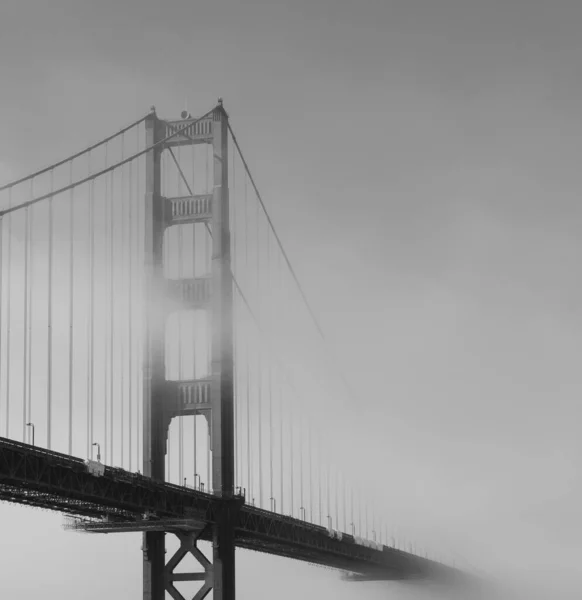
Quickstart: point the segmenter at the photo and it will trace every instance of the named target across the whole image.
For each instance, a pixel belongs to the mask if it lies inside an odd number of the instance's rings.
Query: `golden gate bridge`
[[[336,368],[323,332],[274,225],[222,102],[197,119],[184,112],[179,119],[161,119],[154,109],[116,133],[55,164],[0,187],[0,500],[59,511],[68,515],[67,528],[94,533],[143,532],[144,599],[184,598],[185,581],[192,598],[235,598],[235,546],[339,569],[351,580],[426,579],[445,582],[462,580],[467,576],[439,556],[438,548],[429,553],[396,538],[385,515],[362,497],[360,485],[325,444],[338,396],[356,397]],[[199,572],[181,573],[176,567],[189,554],[200,564]],[[180,547],[167,561],[165,537],[176,535]],[[212,557],[207,557],[197,545],[201,539],[212,543]]]

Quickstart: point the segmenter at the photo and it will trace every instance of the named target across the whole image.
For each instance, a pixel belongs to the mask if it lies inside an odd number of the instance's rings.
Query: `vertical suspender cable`
[[[248,478],[249,498],[252,498],[253,476],[251,448],[251,413],[250,380],[249,357],[249,337],[250,332],[247,332],[245,343],[246,390],[247,427],[247,470]],[[245,174],[244,187],[245,228],[245,262],[246,272],[248,275],[249,269],[249,257],[248,218],[247,176]]]
[[[200,482],[197,466],[197,425],[198,419],[195,411],[193,418],[193,462],[194,486],[196,487],[197,477]],[[197,263],[196,259],[197,255],[196,242],[196,223],[192,223],[192,276],[196,281],[197,273]],[[192,192],[195,193],[196,156],[196,146],[192,145]],[[196,347],[194,344],[193,358],[192,362],[194,366],[194,379],[198,376],[196,361]],[[212,335],[207,327],[206,335]],[[198,322],[195,319],[195,324]]]
[[[205,237],[206,243],[206,273],[212,274],[212,261],[213,243],[211,239],[210,233],[207,229]],[[212,488],[211,457],[210,458],[211,447],[210,428],[207,437],[207,467],[208,491],[210,492]],[[206,193],[210,193],[210,182],[214,180],[210,173],[209,157],[212,146],[206,147],[205,156],[206,166],[205,173],[206,183],[205,185]],[[208,363],[207,372],[212,373],[212,339],[211,328],[207,326],[207,355]],[[207,320],[210,320],[210,315],[207,313]],[[211,187],[214,189],[214,182]]]
[[[258,411],[258,465],[259,471],[258,475],[259,483],[259,508],[263,506],[262,502],[263,494],[263,464],[262,441],[262,395],[261,391],[262,387],[261,356],[259,339],[257,335],[257,379]],[[260,282],[260,231],[259,206],[257,201],[256,206],[256,273],[257,305],[260,306],[261,293]]]
[[[91,180],[90,185],[89,197],[90,205],[90,231],[91,241],[90,258],[91,262],[90,283],[90,352],[89,358],[90,362],[90,442],[91,447],[94,441],[94,378],[95,362],[94,358],[95,352],[95,255],[95,197],[94,180]]]
[[[351,521],[350,525],[352,528],[352,536],[356,531],[356,525],[354,522],[354,489],[351,485],[350,488],[350,501]]]
[[[281,499],[280,506],[281,504],[280,513],[284,515],[284,508],[285,504],[284,499],[284,429],[283,425],[284,421],[284,407],[281,380],[280,377],[278,382],[279,410],[279,421],[280,429],[279,433],[280,437],[280,489]]]
[[[28,308],[29,312],[28,323],[28,382],[27,386],[28,404],[28,421],[32,423],[32,337],[33,307],[34,259],[34,246],[33,242],[34,224],[34,208],[31,206],[30,217],[30,232],[29,234],[30,254],[29,258],[30,262],[29,276],[28,295]]]
[[[196,280],[196,223],[192,223],[192,277]],[[196,412],[194,412],[194,416],[192,418],[193,422],[194,448],[194,487],[196,487],[196,479],[199,474],[198,473],[196,455],[196,425],[197,421],[196,416]],[[195,194],[196,162],[196,146],[192,145],[192,193]],[[194,344],[194,355],[192,358],[192,363],[194,366],[194,378],[196,379],[198,375],[196,364],[196,347]],[[207,329],[206,335],[211,335]]]
[[[90,359],[90,335],[91,303],[91,281],[87,287],[89,295],[88,303],[89,307],[89,313],[87,316],[87,359],[86,363],[87,367],[86,377],[87,383],[86,412],[86,449],[87,457],[91,459],[91,452],[92,450],[90,437]],[[92,228],[91,215],[91,207],[90,182],[89,184],[87,215],[87,233],[88,237],[87,268],[86,273],[87,277],[91,278],[91,246],[90,241]],[[91,173],[91,154],[89,151],[88,156],[88,172]]]
[[[109,203],[109,274],[109,362],[109,370],[110,374],[109,385],[109,398],[110,402],[109,421],[110,464],[113,464],[114,458],[114,436],[115,432],[114,427],[114,383],[115,379],[114,360],[115,315],[114,304],[114,292],[115,282],[114,278],[115,270],[115,215],[114,188],[115,171],[112,170],[110,178]]]
[[[4,233],[3,229],[4,221],[2,217],[0,217],[0,375],[2,372],[1,363],[2,339],[2,335],[1,335],[4,330],[2,321],[3,313],[3,298],[4,266],[3,262],[4,256],[3,250],[4,242]],[[2,405],[1,398],[1,386],[0,389],[0,409]]]
[[[25,239],[24,243],[25,247],[24,268],[24,298],[23,305],[24,309],[23,330],[23,419],[22,428],[23,438],[23,442],[26,441],[26,423],[30,421],[27,420],[27,371],[28,341],[28,293],[29,249],[29,207],[25,207]],[[31,195],[31,198],[35,197]]]
[[[343,492],[343,522],[344,520],[343,527],[343,531],[347,533],[347,505],[346,488],[346,484],[345,475],[342,476]]]
[[[291,501],[291,516],[294,516],[294,443],[294,402],[287,397],[289,404],[289,426],[290,448],[290,459],[291,491],[290,499]]]
[[[238,328],[237,323],[238,309],[238,295],[235,294],[233,300],[233,396],[234,440],[234,464],[235,472],[234,476],[235,488],[240,485],[239,456],[239,447],[238,416],[239,412],[238,407],[238,360],[237,356],[238,340]],[[236,274],[237,270],[236,252],[237,246],[236,219],[236,182],[235,155],[233,150],[231,150],[231,159],[232,187],[230,195],[230,205],[232,212],[232,222],[230,227],[232,252],[231,254],[232,272]]]
[[[171,237],[164,235],[162,241],[162,274],[164,277],[167,272],[167,267],[170,255],[170,245]],[[160,172],[162,181],[161,185],[163,194],[167,193],[166,182],[169,178],[167,175],[167,158],[165,153],[162,153],[160,157]],[[166,445],[167,449],[166,458],[166,463],[167,467],[166,474],[166,481],[171,482],[172,468],[172,448],[169,437],[169,429]],[[166,334],[164,331],[164,351],[166,348]]]
[[[113,197],[115,190],[115,171],[112,171],[109,186],[109,371],[110,375],[109,384],[109,399],[111,403],[109,411],[109,458],[110,464],[113,464],[114,457],[115,435],[115,422],[114,415],[115,403],[114,396],[115,372],[114,368],[115,336],[115,307],[113,301],[115,285],[115,265],[118,263],[115,260],[115,202]]]
[[[196,223],[192,223],[192,277],[196,280]],[[194,446],[194,487],[196,487],[196,479],[198,475],[196,452],[196,429],[197,417],[196,412],[192,418],[193,422]],[[196,146],[192,145],[192,193],[195,194],[196,164]],[[192,363],[194,366],[194,378],[196,379],[198,375],[198,371],[196,365],[196,347],[194,344],[194,354],[192,358]],[[205,335],[211,335],[209,330],[207,330]]]
[[[128,320],[128,367],[129,371],[128,376],[128,419],[129,423],[128,440],[128,453],[129,469],[131,472],[133,465],[132,457],[133,431],[133,408],[132,403],[133,389],[132,385],[133,379],[133,298],[133,287],[132,282],[133,278],[132,259],[132,226],[133,182],[133,160],[129,164],[129,189],[128,212]]]
[[[12,276],[11,253],[12,237],[11,233],[12,227],[12,212],[9,215],[7,231],[8,229],[8,268],[7,287],[8,291],[7,298],[7,335],[6,350],[7,358],[6,387],[6,422],[5,429],[7,438],[9,437],[10,421],[10,394],[11,358],[11,297],[11,282]],[[8,207],[12,208],[12,188],[8,189]]]
[[[140,264],[139,260],[141,256],[140,252],[141,230],[141,204],[143,198],[141,192],[141,157],[139,157],[136,164],[137,178],[137,184],[136,223],[136,260],[138,264],[137,272],[142,271],[138,268]],[[136,369],[137,373],[136,390],[136,411],[137,429],[136,433],[137,453],[136,459],[139,471],[141,468],[142,447],[141,443],[142,421],[141,384],[139,375],[140,371]],[[138,344],[139,349],[143,348],[141,330],[142,316],[141,295],[139,295],[140,301],[138,313],[139,313]],[[141,126],[136,127],[136,153],[140,151],[141,147]],[[139,290],[143,289],[141,278],[138,282]]]
[[[284,452],[283,427],[283,403],[281,391],[280,380],[279,378],[279,410],[280,432],[279,431],[280,439],[280,471],[281,515],[284,511]],[[277,272],[279,276],[278,279],[279,286],[282,287],[282,275],[280,258],[280,254],[277,254]]]
[[[369,539],[368,528],[368,508],[366,503],[365,508],[365,519],[366,539]]]
[[[124,334],[120,330],[119,339],[119,363],[121,366],[119,369],[119,383],[120,395],[119,399],[120,413],[120,465],[124,468],[125,449],[124,440],[125,418],[124,396],[125,386],[124,376],[125,352]],[[120,251],[119,264],[122,267],[118,269],[122,279],[121,284],[123,286],[124,245],[124,234],[125,212],[124,208],[125,202],[125,167],[121,166],[120,214]],[[125,157],[125,137],[123,133],[121,136],[121,147],[122,161]]]
[[[69,199],[69,344],[69,348],[68,399],[68,439],[69,445],[68,449],[69,455],[73,455],[73,404],[74,360],[74,340],[73,336],[74,330],[74,214],[74,189],[71,187]],[[73,160],[70,163],[70,182],[73,183]]]
[[[211,493],[212,491],[211,460],[211,445],[210,430],[207,437],[207,466],[208,488],[208,492]]]
[[[49,207],[49,238],[48,261],[48,339],[47,343],[48,347],[47,352],[47,449],[51,449],[52,404],[52,340],[53,295],[52,291],[53,277],[53,197],[51,196],[48,201]],[[51,170],[51,193],[54,189],[54,170]]]
[[[312,485],[313,487],[312,472],[312,463],[313,459],[312,454],[312,431],[311,426],[308,422],[308,445],[309,467],[309,487],[308,485],[309,493],[310,521],[313,524],[313,492]]]
[[[300,515],[304,520],[305,516],[304,498],[303,465],[303,412],[300,407],[301,411],[299,417],[299,441],[300,463],[300,511],[304,515]]]
[[[269,463],[270,497],[274,499],[273,478],[273,455],[274,451],[273,444],[273,413],[272,390],[272,363],[269,361],[268,368],[268,387],[267,391],[268,395],[269,415]],[[266,249],[267,247],[267,262],[268,266],[266,280],[266,284],[268,293],[267,296],[270,300],[272,296],[270,283],[271,273],[271,264],[270,251],[269,232],[267,229]],[[272,351],[269,351],[269,357],[272,357]],[[271,307],[271,302],[269,301],[267,306]],[[270,317],[268,322],[271,322]]]
[[[113,374],[110,368],[109,353],[110,340],[106,339],[104,345],[104,367],[105,371],[104,394],[104,420],[103,427],[104,443],[103,460],[106,465],[109,457],[109,464],[112,464],[112,456],[109,445],[108,412],[109,402],[108,393],[110,390],[110,380],[112,380]],[[109,197],[110,191],[110,180],[112,172],[105,179],[105,200],[104,204],[105,218],[105,245],[111,234],[111,201]],[[111,266],[111,258],[106,254],[104,264],[105,273],[104,280],[110,279],[107,276]],[[108,152],[109,146],[107,142],[105,145],[105,167],[109,167],[108,158]],[[110,253],[110,247],[106,245],[106,253]],[[108,319],[111,320],[111,312]],[[103,288],[106,289],[104,284]]]
[[[335,500],[335,515],[336,529],[338,530],[340,529],[339,518],[339,472],[336,466],[335,472],[335,476],[334,480],[335,484],[335,494],[334,492]]]
[[[319,525],[322,526],[322,483],[323,479],[322,477],[322,473],[321,448],[320,441],[318,438],[317,445],[317,454],[318,476],[318,501]]]
[[[194,485],[196,488],[196,482],[199,477],[197,469],[197,417],[196,412],[194,412],[193,421],[193,463]],[[195,282],[197,276],[196,261],[196,224],[192,223],[192,276]],[[194,192],[194,178],[196,163],[196,158],[195,145],[192,148],[192,186]],[[196,352],[196,346],[194,345],[192,364],[194,370],[193,375],[196,380],[197,377]],[[208,328],[205,335],[210,335]],[[194,320],[195,325],[198,320]]]
[[[181,307],[178,316],[178,379],[183,381],[183,337],[182,333],[184,328],[183,321],[183,307]],[[184,440],[183,419],[179,414],[178,419],[179,436],[178,443],[178,481],[181,486],[183,483],[183,444]],[[179,285],[182,286],[184,277],[183,250],[183,235],[182,226],[178,224],[178,269]],[[180,176],[178,179],[178,195],[182,197],[183,191],[182,180]],[[177,153],[177,160],[181,162],[181,150],[178,146]]]
[[[194,465],[193,469],[194,477],[194,485],[196,488],[196,482],[198,474],[197,469],[197,426],[196,413],[193,418],[193,461]]]
[[[330,482],[330,477],[331,467],[326,465],[326,493],[327,509],[328,525],[329,527],[329,522],[331,515],[331,496],[330,491],[331,487]]]
[[[362,524],[361,503],[361,489],[358,489],[358,526],[359,536],[362,537]]]

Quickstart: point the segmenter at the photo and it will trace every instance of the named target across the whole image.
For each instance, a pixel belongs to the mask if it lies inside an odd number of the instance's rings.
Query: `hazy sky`
[[[486,570],[537,574],[551,581],[580,579],[581,526],[580,437],[582,283],[577,266],[581,250],[582,210],[579,203],[582,87],[582,4],[574,1],[508,0],[323,0],[173,1],[3,0],[0,10],[0,171],[6,179],[41,167],[123,126],[155,105],[160,115],[174,116],[185,107],[202,114],[222,96],[284,242],[348,378],[359,395],[356,420],[340,422],[352,440],[355,460],[375,484],[395,518],[445,533],[472,562]],[[81,581],[89,582],[84,598],[139,598],[141,558],[138,537],[90,539],[60,532],[60,517],[2,505],[2,573],[0,592],[16,600],[29,598],[42,582],[49,598],[72,597]],[[399,594],[372,586],[354,588],[338,582],[333,574],[240,552],[241,598],[252,598],[257,579],[265,596],[316,598],[327,588],[331,597],[399,598]]]

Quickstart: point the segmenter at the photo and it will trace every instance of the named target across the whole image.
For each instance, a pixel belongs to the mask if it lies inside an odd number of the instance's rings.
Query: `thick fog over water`
[[[345,377],[353,394],[337,393],[337,403],[314,405],[344,472],[365,489],[393,536],[454,556],[457,566],[497,582],[493,588],[451,591],[414,583],[347,583],[338,572],[240,550],[237,554],[238,598],[361,598],[365,600],[510,600],[578,597],[582,578],[579,506],[582,500],[579,422],[582,283],[577,262],[582,253],[579,162],[582,131],[579,115],[582,5],[578,2],[434,0],[197,1],[126,0],[119,2],[4,0],[0,13],[0,123],[0,184],[57,160],[122,127],[155,106],[161,117],[177,116],[184,107],[196,115],[209,109],[221,95],[284,245],[323,328],[337,376],[325,374],[334,398]],[[93,536],[64,532],[61,515],[0,503],[0,597],[25,600],[41,591],[46,598],[139,598],[141,593],[141,536]]]

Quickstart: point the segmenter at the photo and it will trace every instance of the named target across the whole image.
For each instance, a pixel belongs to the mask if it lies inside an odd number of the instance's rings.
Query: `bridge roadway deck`
[[[212,525],[224,501],[214,495],[171,484],[156,482],[147,477],[107,466],[104,475],[99,477],[90,474],[81,459],[0,437],[0,500],[53,510],[68,514],[113,522],[141,521],[146,513],[160,519],[194,519]],[[351,572],[372,579],[428,579],[449,582],[465,577],[461,572],[436,562],[385,546],[382,551],[356,544],[352,536],[344,535],[342,540],[332,539],[325,528],[297,519],[262,510],[245,504],[243,499],[239,498],[241,506],[238,512],[236,531],[236,546],[252,550],[291,558]],[[210,527],[201,537],[210,540]]]

